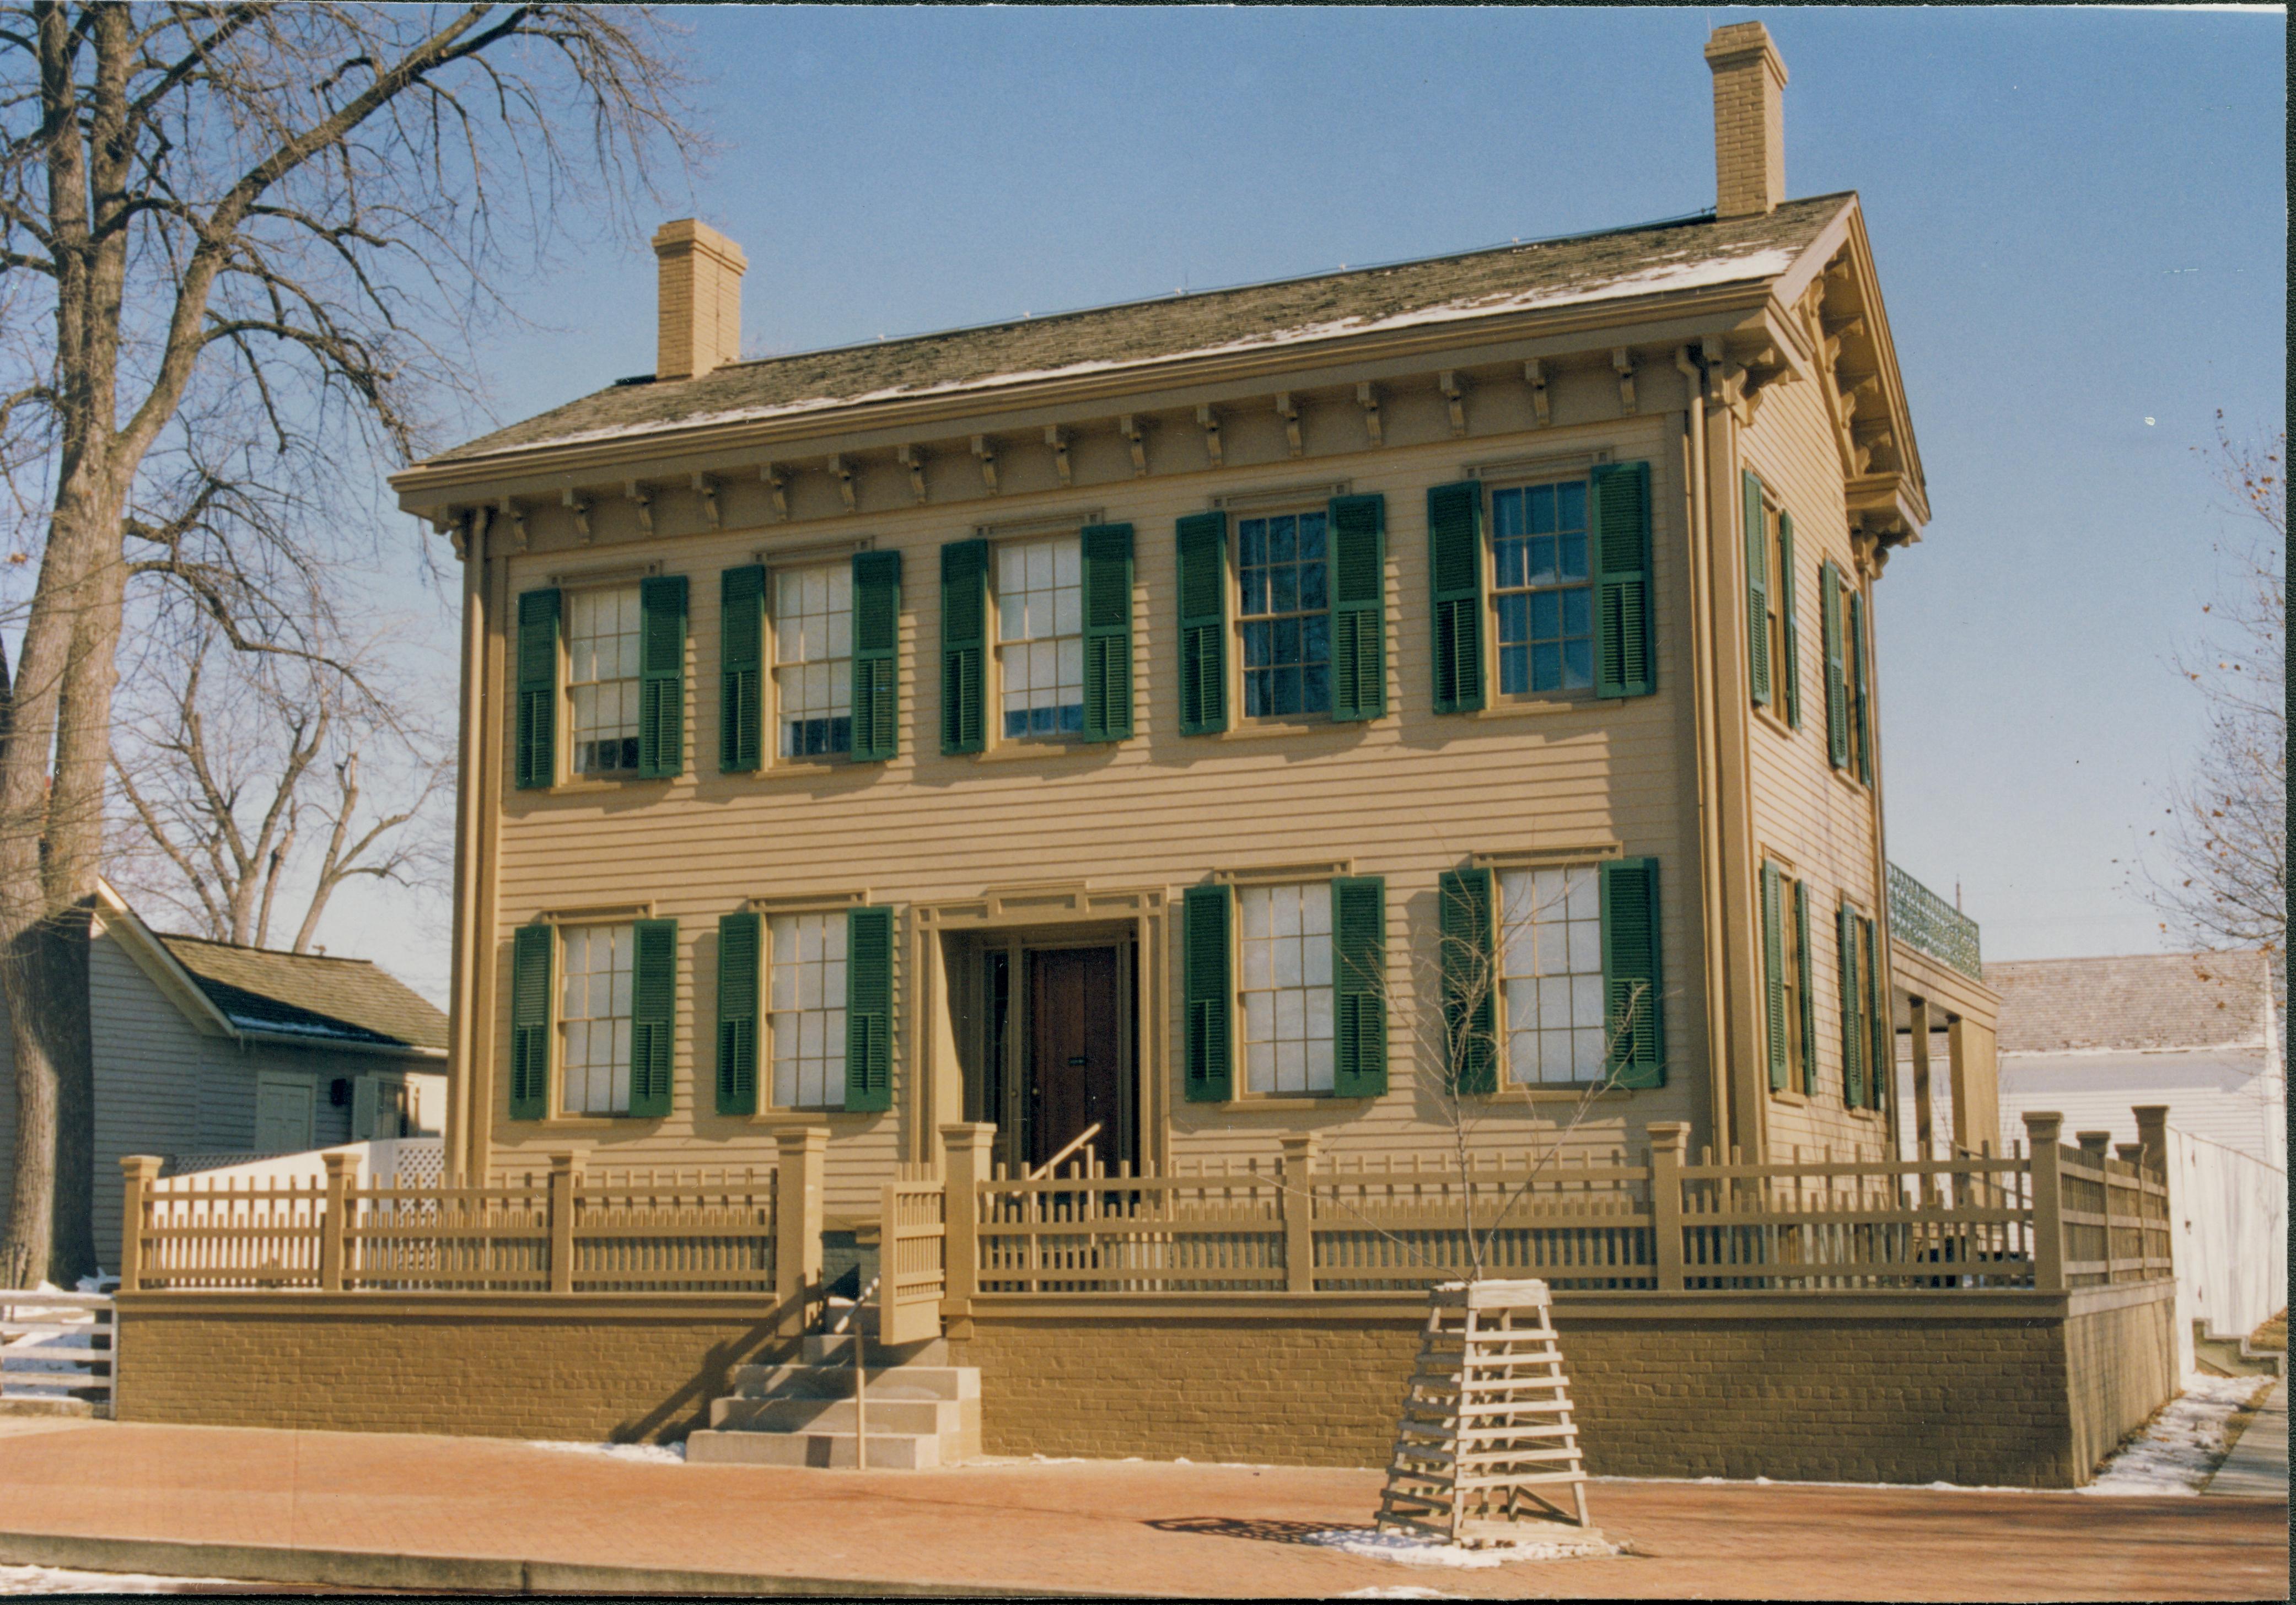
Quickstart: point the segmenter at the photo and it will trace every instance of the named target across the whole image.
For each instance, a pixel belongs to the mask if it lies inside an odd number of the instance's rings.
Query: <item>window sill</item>
[[[1524,1085],[1516,1084],[1498,1093],[1472,1095],[1480,1101],[1496,1102],[1522,1098],[1534,1102],[1574,1102],[1591,1097],[1594,1101],[1620,1101],[1630,1099],[1638,1092],[1662,1090],[1620,1087],[1599,1088],[1594,1084],[1561,1085],[1550,1084]]]
[[[1498,719],[1558,713],[1595,706],[1602,700],[1588,692],[1584,694],[1546,698],[1524,698],[1503,700],[1468,713],[1466,717],[1478,720]]]
[[[1851,769],[1845,767],[1830,769],[1833,779],[1847,788],[1862,801],[1870,795],[1870,787],[1866,782],[1859,781]]]
[[[626,1129],[633,1126],[660,1120],[666,1116],[605,1115],[561,1115],[532,1120],[513,1121],[510,1124],[544,1131],[600,1131]]]
[[[619,791],[644,786],[665,785],[688,777],[682,774],[676,776],[643,777],[635,775],[617,779],[586,778],[564,781],[547,789],[547,794],[557,795]]]
[[[1332,1108],[1336,1106],[1365,1105],[1375,1101],[1368,1096],[1330,1094],[1243,1095],[1230,1101],[1226,1106],[1229,1110],[1279,1112],[1302,1112]]]
[[[720,778],[737,780],[745,778],[768,782],[780,777],[819,778],[838,774],[857,766],[857,761],[846,757],[834,759],[793,758],[775,761],[752,771],[720,772]]]
[[[1756,704],[1751,707],[1758,724],[1766,727],[1782,740],[1792,741],[1801,733],[1787,722],[1773,705]]]
[[[1789,1088],[1770,1088],[1769,1095],[1775,1101],[1792,1107],[1808,1107],[1811,1101],[1808,1095]]]
[[[1325,718],[1313,721],[1298,721],[1283,719],[1247,720],[1219,733],[1213,738],[1226,742],[1261,739],[1288,739],[1330,733],[1335,730],[1363,727],[1382,722],[1377,720],[1342,720]]]
[[[971,757],[978,763],[1037,761],[1085,756],[1114,749],[1122,744],[1120,741],[1088,741],[1080,737],[1060,739],[1013,739],[1000,741]]]

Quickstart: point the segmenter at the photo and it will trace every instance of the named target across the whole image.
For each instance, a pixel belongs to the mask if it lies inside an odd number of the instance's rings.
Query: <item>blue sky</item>
[[[1710,80],[1700,50],[1712,26],[1759,16],[1785,59],[1788,191],[1861,191],[1934,509],[1924,543],[1892,561],[1876,606],[1891,856],[1949,897],[1957,883],[1994,958],[2144,951],[2159,945],[2155,916],[2124,888],[2123,869],[2196,737],[2197,702],[2167,665],[2213,584],[2210,541],[2232,528],[2201,460],[2218,408],[2243,433],[2282,428],[2284,357],[2284,17],[2277,12],[2079,9],[721,9],[676,12],[702,86],[697,119],[722,147],[667,211],[703,216],[746,249],[745,348],[762,355],[1693,213],[1713,202]],[[533,326],[503,328],[486,356],[498,417],[521,417],[653,364],[652,260],[637,233],[574,254],[519,294]],[[373,952],[428,988],[445,972],[394,942]]]

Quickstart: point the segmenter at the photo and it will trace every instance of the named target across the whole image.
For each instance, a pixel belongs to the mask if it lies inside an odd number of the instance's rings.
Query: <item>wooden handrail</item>
[[[1087,1143],[1102,1131],[1103,1123],[1095,1121],[1047,1160],[1029,1172],[1025,1179],[1032,1181],[1044,1179],[1063,1160]]]

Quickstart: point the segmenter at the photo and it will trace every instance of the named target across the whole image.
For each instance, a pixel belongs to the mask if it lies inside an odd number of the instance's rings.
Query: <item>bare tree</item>
[[[2217,543],[2223,575],[2198,643],[2177,659],[2177,667],[2204,695],[2207,729],[2191,771],[2170,793],[2167,823],[2152,832],[2166,847],[2169,867],[2149,876],[2144,891],[2170,927],[2204,948],[2265,948],[2272,956],[2276,989],[2284,982],[2287,905],[2285,733],[2285,434],[2252,446],[2226,433],[2219,415],[2218,443],[2207,454],[2237,514],[2263,528],[2246,539]]]
[[[0,974],[18,1089],[15,1161],[0,1283],[91,1269],[92,1098],[85,917],[101,855],[120,643],[131,578],[155,579],[198,598],[242,650],[305,650],[266,589],[279,575],[324,564],[281,509],[325,495],[350,462],[407,458],[429,435],[433,401],[468,390],[468,340],[516,246],[539,245],[594,196],[615,205],[644,181],[655,151],[692,145],[676,114],[679,86],[646,14],[573,4],[405,5],[30,2],[0,6],[0,449],[36,580],[11,618],[20,633],[13,676],[0,689]]]
[[[420,699],[389,695],[398,678],[373,648],[324,656],[235,654],[218,645],[219,634],[203,616],[168,655],[173,671],[150,675],[131,696],[114,755],[115,782],[124,807],[113,870],[219,941],[268,946],[282,888],[303,902],[291,950],[308,952],[333,892],[356,878],[402,883],[442,882],[449,858],[434,806],[451,793],[451,744],[411,711]]]

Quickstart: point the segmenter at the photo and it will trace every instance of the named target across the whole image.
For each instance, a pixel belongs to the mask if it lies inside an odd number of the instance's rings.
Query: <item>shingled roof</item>
[[[896,400],[1267,347],[1330,340],[1417,323],[1449,322],[1601,299],[1627,299],[1766,279],[1785,272],[1853,198],[1843,192],[1786,202],[1769,213],[1718,221],[1712,215],[1397,264],[1123,304],[726,365],[693,380],[624,381],[430,458],[444,463],[521,450]]]
[[[2004,1053],[2182,1050],[2266,1045],[2268,954],[2250,951],[1991,962],[1984,966],[1984,983],[2000,995],[1997,1047]]]
[[[154,933],[218,1010],[239,1028],[309,1038],[315,1045],[334,1044],[439,1050],[447,1046],[447,1019],[440,1011],[372,962],[248,947],[184,936]]]

